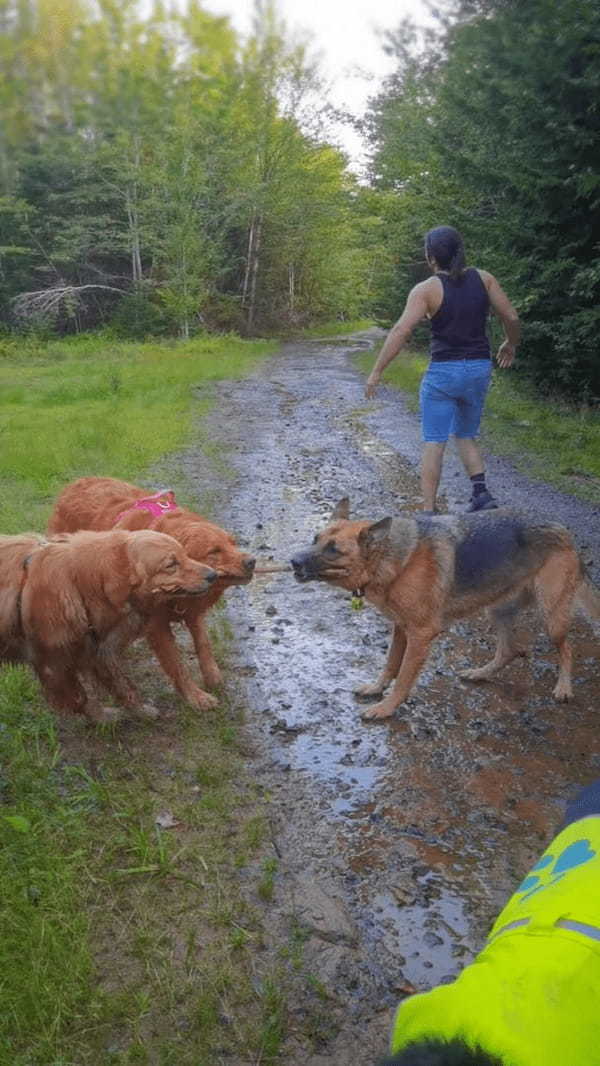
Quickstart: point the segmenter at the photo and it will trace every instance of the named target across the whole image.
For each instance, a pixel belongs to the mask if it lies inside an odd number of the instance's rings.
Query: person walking
[[[454,435],[459,455],[473,487],[468,512],[498,507],[486,484],[484,462],[476,439],[492,371],[491,350],[485,327],[490,307],[496,312],[504,328],[505,338],[496,355],[497,364],[505,369],[513,364],[521,332],[518,314],[494,276],[486,271],[466,266],[463,239],[454,227],[441,226],[428,231],[425,240],[425,256],[434,276],[412,288],[401,316],[388,335],[366,382],[366,398],[373,399],[383,371],[398,354],[419,322],[428,317],[431,327],[430,364],[421,382],[420,397],[424,446],[421,468],[421,483],[424,512],[434,513],[445,448],[450,435]]]

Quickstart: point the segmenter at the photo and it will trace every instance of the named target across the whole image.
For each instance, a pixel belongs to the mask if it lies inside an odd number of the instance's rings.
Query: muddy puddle
[[[332,1028],[324,1056],[291,1042],[287,1050],[290,1066],[336,1066],[351,1061],[369,1063],[385,1051],[393,1007],[409,984],[421,990],[452,979],[479,948],[492,919],[559,824],[565,799],[600,772],[598,642],[584,624],[577,628],[574,702],[568,707],[553,704],[554,656],[533,618],[527,620],[532,648],[530,659],[507,668],[493,684],[476,686],[457,679],[461,667],[486,661],[493,642],[483,617],[459,624],[439,639],[408,703],[387,723],[363,724],[353,689],[378,674],[388,645],[388,623],[371,609],[351,610],[348,593],[315,585],[298,585],[289,574],[262,577],[229,595],[227,612],[233,635],[228,690],[245,707],[256,772],[271,802],[274,846],[279,861],[273,936],[283,935],[291,920],[307,928],[307,959],[329,994]],[[353,355],[372,342],[368,334],[347,341],[290,343],[245,381],[222,384],[208,430],[220,442],[233,476],[224,482],[206,469],[206,460],[190,451],[181,460],[201,511],[205,493],[217,499],[214,515],[263,560],[287,561],[295,549],[307,545],[341,496],[350,495],[354,515],[375,518],[420,505],[415,465],[419,452],[419,425],[398,396],[384,389],[376,404],[365,403],[363,376],[354,367]],[[527,481],[497,458],[490,463],[496,493],[514,505],[567,521],[595,567],[600,561],[600,531],[594,508]],[[463,509],[468,491],[450,456],[444,483],[450,509]]]

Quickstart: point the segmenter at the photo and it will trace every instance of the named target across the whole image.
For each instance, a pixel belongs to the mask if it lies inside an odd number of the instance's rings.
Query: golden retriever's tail
[[[576,599],[577,606],[585,613],[590,620],[595,621],[600,621],[600,589],[593,583],[589,577],[584,576],[577,592]]]

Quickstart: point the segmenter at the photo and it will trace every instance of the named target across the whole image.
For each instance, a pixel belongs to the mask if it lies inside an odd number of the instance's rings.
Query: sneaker
[[[497,509],[499,506],[497,502],[488,490],[471,497],[469,505],[467,508],[467,513],[471,513],[483,510]]]

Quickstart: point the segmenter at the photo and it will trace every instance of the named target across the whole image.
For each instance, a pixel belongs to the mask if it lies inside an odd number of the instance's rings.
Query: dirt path
[[[585,625],[577,628],[575,701],[567,709],[551,702],[555,657],[536,627],[531,660],[507,669],[496,683],[478,687],[458,681],[458,668],[487,659],[491,639],[484,619],[458,624],[438,641],[412,699],[390,723],[363,725],[351,690],[377,673],[388,639],[388,624],[371,610],[351,611],[346,593],[313,585],[299,586],[287,575],[259,579],[229,597],[228,616],[235,635],[228,688],[247,710],[247,725],[255,750],[255,770],[272,805],[273,850],[278,862],[271,935],[274,946],[295,927],[302,933],[304,962],[322,988],[328,1023],[317,1041],[323,1051],[307,1050],[305,1038],[290,1036],[284,1058],[292,1066],[341,1066],[350,1062],[370,1064],[385,1050],[393,1010],[407,981],[421,989],[452,978],[477,949],[492,918],[559,823],[563,803],[574,788],[600,772],[598,644]],[[184,470],[200,504],[210,491],[216,515],[262,557],[285,560],[326,521],[337,498],[350,494],[355,514],[375,519],[417,505],[418,422],[395,393],[385,389],[377,404],[365,405],[363,377],[353,366],[352,354],[372,343],[368,334],[347,341],[290,343],[247,381],[222,384],[208,430],[234,472],[224,483],[196,453],[184,456]],[[597,510],[519,476],[501,459],[490,460],[490,480],[497,495],[512,504],[568,523],[599,576],[600,532]],[[468,490],[452,459],[447,465],[445,484],[450,509],[463,509]],[[299,1033],[304,1004],[296,1004]]]

